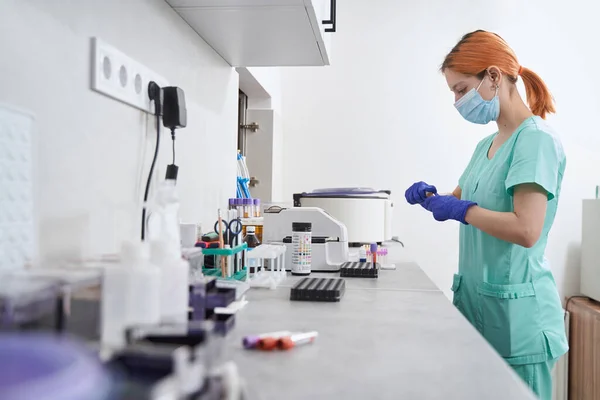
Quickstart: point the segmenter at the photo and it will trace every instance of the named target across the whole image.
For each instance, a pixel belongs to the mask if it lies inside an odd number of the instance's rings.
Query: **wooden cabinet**
[[[567,309],[570,313],[570,327],[569,340],[570,344],[569,363],[569,400],[600,400],[600,303],[587,298],[573,298],[568,303]]]

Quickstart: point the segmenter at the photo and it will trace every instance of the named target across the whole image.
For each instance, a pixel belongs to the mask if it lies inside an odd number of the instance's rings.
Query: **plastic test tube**
[[[315,331],[311,331],[313,332],[301,333],[292,335],[280,338],[277,342],[277,347],[282,350],[287,350],[297,346],[314,342],[314,341],[319,334]]]
[[[223,277],[229,277],[233,275],[232,270],[233,265],[232,264],[232,256],[228,255],[227,256],[223,256],[222,255],[224,264],[223,269],[225,276]],[[226,249],[231,249],[231,246],[227,244],[223,247]]]
[[[260,217],[260,199],[253,199],[254,207],[254,217]]]
[[[273,332],[256,335],[250,335],[243,337],[242,341],[242,345],[247,349],[253,348],[257,347],[261,339],[270,338],[279,338],[285,336],[291,335],[291,331],[276,331],[278,332]]]
[[[242,216],[244,218],[248,218],[247,212],[248,210],[248,206],[247,208],[248,203],[247,199],[243,198],[245,199],[241,199],[242,208],[241,206]]]
[[[235,202],[235,208],[236,208],[238,212],[238,216],[241,218],[243,218],[243,199],[237,198]]]
[[[378,251],[378,247],[377,243],[373,243],[370,245],[370,249],[372,256],[373,269],[374,268],[376,268],[377,259]]]

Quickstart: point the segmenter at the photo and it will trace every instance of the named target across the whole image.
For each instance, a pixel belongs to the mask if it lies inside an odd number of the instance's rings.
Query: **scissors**
[[[235,218],[228,222],[222,218],[223,230],[223,236],[228,244],[233,248],[239,245],[239,241],[238,237],[242,231],[242,222],[240,218]],[[214,227],[215,232],[219,233],[219,221],[216,221]]]

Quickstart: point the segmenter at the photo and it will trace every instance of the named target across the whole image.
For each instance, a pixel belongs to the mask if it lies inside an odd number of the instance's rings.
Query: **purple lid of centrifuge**
[[[4,400],[47,399],[58,400],[102,400],[107,399],[111,388],[111,380],[98,359],[94,357],[84,345],[65,337],[50,335],[18,333],[20,334],[0,334],[0,365],[8,366],[0,375],[0,392]]]
[[[256,199],[258,198],[254,199],[253,200],[253,204],[256,205],[260,205],[260,199]]]
[[[238,200],[234,198],[230,198],[229,201],[229,205],[234,205],[236,204],[236,200]]]

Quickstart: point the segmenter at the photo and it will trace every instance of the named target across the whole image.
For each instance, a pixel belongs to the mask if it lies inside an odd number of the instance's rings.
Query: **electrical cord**
[[[170,127],[172,140],[172,148],[173,160],[172,164],[168,165],[167,166],[166,174],[165,179],[168,180],[177,181],[178,172],[178,168],[179,168],[175,163],[176,158],[175,149],[175,127]]]
[[[173,160],[172,164],[175,165],[175,129],[173,128],[171,129],[172,145]]]
[[[161,107],[160,100],[160,87],[154,82],[150,82],[148,88],[149,98],[154,101],[155,106],[156,124],[156,142],[155,149],[145,188],[144,197],[144,201],[142,210],[141,233],[141,239],[145,241],[146,219],[146,204],[148,199],[151,182],[159,151],[160,139],[160,111]]]

